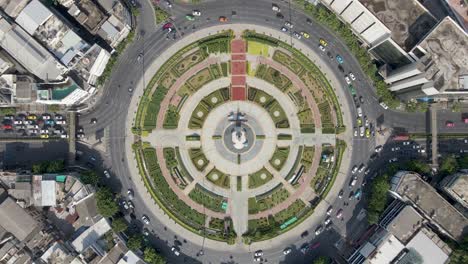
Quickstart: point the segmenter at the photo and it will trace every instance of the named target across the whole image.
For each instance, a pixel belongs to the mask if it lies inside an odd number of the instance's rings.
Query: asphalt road
[[[173,22],[178,28],[179,38],[203,28],[218,24],[218,16],[225,16],[229,18],[229,23],[249,23],[274,28],[279,30],[287,19],[293,23],[295,31],[306,31],[311,35],[310,39],[301,40],[323,57],[335,70],[336,76],[343,76],[335,60],[331,60],[318,50],[318,38],[325,38],[329,44],[327,48],[333,55],[340,54],[344,60],[344,73],[353,72],[357,78],[355,86],[359,95],[364,97],[363,110],[370,120],[391,127],[401,127],[413,132],[425,132],[426,127],[424,114],[410,114],[383,110],[378,103],[374,88],[370,84],[355,59],[344,44],[333,34],[315,22],[310,25],[306,23],[306,16],[298,9],[289,9],[288,3],[275,1],[281,8],[286,19],[280,20],[271,9],[271,1],[221,0],[193,6],[175,4],[171,11]],[[128,188],[132,188],[124,152],[125,125],[129,102],[134,89],[143,89],[143,87],[135,87],[147,66],[175,41],[167,39],[160,26],[155,26],[153,9],[148,1],[140,0],[141,9],[138,19],[137,38],[121,56],[110,79],[102,92],[101,99],[88,111],[84,111],[79,118],[79,125],[83,127],[87,136],[102,132],[106,127],[109,131],[107,140],[108,150],[107,155],[102,155],[82,144],[78,144],[78,150],[83,151],[81,159],[85,161],[92,156],[100,155],[103,165],[111,171],[112,179],[109,184],[124,195]],[[310,227],[308,237],[291,239],[284,242],[284,247],[292,245],[296,250],[304,243],[320,243],[319,247],[305,255],[295,250],[285,259],[281,248],[265,251],[265,258],[270,262],[279,262],[284,260],[288,263],[308,262],[318,253],[333,253],[332,244],[339,238],[339,234],[350,236],[355,226],[364,225],[358,216],[363,206],[362,203],[350,202],[349,206],[344,207],[341,199],[329,202],[335,209],[344,208],[343,221],[337,221],[336,226],[327,234],[314,238],[315,227]],[[151,216],[151,228],[159,238],[154,237],[152,241],[169,257],[170,262],[181,263],[181,259],[188,263],[200,261],[204,263],[248,263],[253,261],[252,253],[238,252],[223,252],[205,249],[205,255],[201,257],[196,256],[201,247],[183,242],[183,234],[175,234]],[[367,163],[375,147],[374,140],[354,139],[353,164]],[[136,193],[134,202],[136,207],[134,214],[138,220],[146,211],[147,204]],[[174,240],[182,241],[181,251],[187,257],[175,257],[169,252]],[[185,14],[190,13],[192,9],[202,10],[202,16],[193,22],[185,19]],[[341,104],[353,106],[351,94],[347,91],[347,101]],[[142,64],[136,61],[139,53],[144,53]],[[343,90],[347,88],[343,77],[341,78]],[[97,118],[97,124],[91,124],[91,118]],[[356,116],[355,108],[351,106],[352,116]],[[348,197],[348,186],[343,186],[347,190],[344,197]],[[237,16],[231,16],[233,10]],[[343,111],[348,111],[345,106]],[[346,177],[351,177],[350,172]]]

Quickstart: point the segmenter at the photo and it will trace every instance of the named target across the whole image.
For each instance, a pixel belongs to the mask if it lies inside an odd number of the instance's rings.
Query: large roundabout
[[[187,36],[173,45],[153,62],[140,81],[141,87],[132,98],[127,119],[127,130],[134,135],[125,140],[130,173],[137,190],[167,226],[175,226],[191,242],[212,248],[233,248],[243,251],[281,245],[291,232],[296,235],[312,227],[325,230],[342,217],[334,212],[327,223],[323,223],[323,215],[314,213],[330,206],[326,201],[328,194],[336,194],[344,180],[339,178],[346,175],[349,165],[344,159],[349,160],[351,141],[350,116],[339,102],[341,87],[334,87],[310,54],[314,52],[304,46],[293,46],[279,31],[276,37],[260,26],[238,24],[209,27]]]

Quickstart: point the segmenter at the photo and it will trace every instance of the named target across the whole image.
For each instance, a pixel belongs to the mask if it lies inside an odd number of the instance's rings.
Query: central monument
[[[223,134],[223,139],[225,147],[232,152],[237,154],[241,154],[249,151],[253,144],[255,135],[253,130],[248,124],[248,119],[246,114],[242,112],[238,109],[237,111],[231,111],[228,115],[226,124],[227,124]]]

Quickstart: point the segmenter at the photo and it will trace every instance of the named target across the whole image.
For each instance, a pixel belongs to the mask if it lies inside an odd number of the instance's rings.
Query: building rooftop
[[[77,0],[70,8],[71,10],[75,10],[72,15],[76,17],[79,23],[83,25],[89,31],[94,34],[99,30],[99,28],[106,19],[106,16],[94,2],[90,0]]]
[[[98,263],[99,264],[117,264],[119,261],[124,255],[128,250],[124,243],[120,242],[118,242],[113,248],[104,255]]]
[[[468,230],[468,220],[442,197],[437,193],[435,189],[426,182],[420,178],[419,174],[404,171],[400,171],[391,179],[391,191],[397,194],[405,200],[412,202],[425,216],[438,225],[447,233],[455,239],[460,240]]]
[[[468,208],[468,174],[466,173],[457,173],[455,174],[445,178],[444,179],[441,184],[444,190],[448,194],[458,202],[466,208]]]
[[[442,263],[446,263],[449,257],[451,250],[438,236],[429,230],[425,228],[423,228],[409,241],[406,247],[410,249],[412,248],[416,250],[422,258],[424,264],[428,264],[432,263],[437,264]]]
[[[379,248],[372,253],[368,258],[368,263],[377,264],[386,264],[391,263],[391,262],[405,247],[396,237],[391,234],[387,235],[384,239],[378,247]]]
[[[427,61],[427,65],[424,65],[427,80],[433,80],[435,89],[442,91],[448,91],[468,89],[468,87],[460,86],[459,77],[468,74],[468,35],[451,17],[446,17],[428,34],[418,45],[418,49],[422,49],[425,54],[423,61]]]
[[[37,0],[33,0],[23,9],[16,19],[15,22],[23,28],[28,34],[33,35],[37,28],[41,25],[51,17],[53,16],[52,12],[39,1]]]
[[[111,227],[107,220],[103,217],[102,219],[87,229],[82,233],[74,240],[70,243],[76,251],[80,253],[96,242],[98,240],[107,232],[111,229]]]
[[[391,30],[392,39],[401,47],[406,51],[411,50],[437,23],[436,19],[416,0],[359,0],[362,4],[368,8],[385,26]]]
[[[0,8],[7,14],[11,17],[15,19],[24,8],[27,4],[30,1],[28,0],[0,0]]]
[[[454,13],[457,18],[463,26],[465,30],[468,30],[468,4],[466,1],[462,0],[446,0],[447,3]]]
[[[403,209],[388,225],[386,229],[402,242],[406,243],[408,239],[412,237],[413,235],[421,225],[423,222],[423,218],[412,206],[407,205]]]
[[[76,223],[77,226],[90,226],[94,224],[103,217],[98,213],[97,208],[96,201],[94,193],[93,193],[78,201],[75,206],[75,211],[79,214],[79,218]]]
[[[140,258],[132,251],[129,250],[119,261],[117,264],[144,264],[145,262]]]
[[[40,206],[55,206],[56,204],[56,185],[55,180],[44,180],[44,178],[41,182],[41,190],[42,194],[41,197],[42,198]]]
[[[0,204],[0,225],[6,230],[13,234],[18,240],[23,241],[30,237],[35,231],[39,231],[39,225],[25,210],[18,206],[12,198],[9,197]]]
[[[43,80],[54,80],[61,79],[61,75],[68,70],[59,62],[40,44],[35,40],[25,31],[20,27],[15,24],[11,24],[1,16],[0,19],[0,46],[16,60],[27,70],[36,76]]]

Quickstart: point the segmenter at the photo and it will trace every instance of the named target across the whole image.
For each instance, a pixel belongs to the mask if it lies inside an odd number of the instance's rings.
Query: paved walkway
[[[231,92],[232,100],[237,100],[242,101],[246,100],[247,92],[245,80],[246,72],[246,42],[237,35],[235,39],[231,41],[231,77],[232,75]]]

